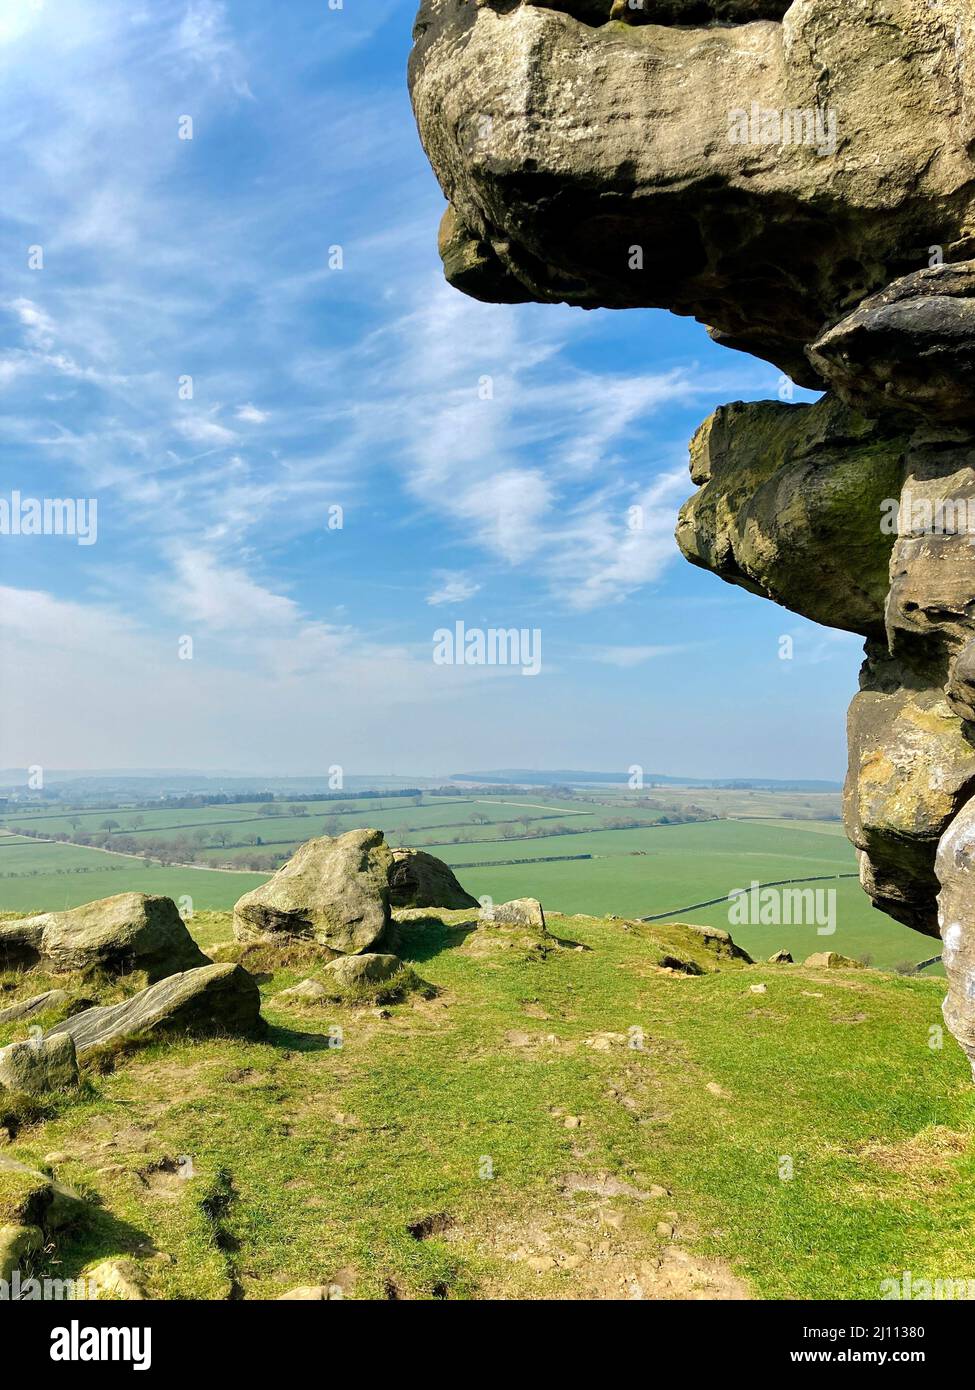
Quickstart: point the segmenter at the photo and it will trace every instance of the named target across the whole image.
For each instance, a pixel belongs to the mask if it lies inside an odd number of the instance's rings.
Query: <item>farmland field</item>
[[[426,848],[453,866],[469,892],[498,901],[528,895],[561,912],[662,918],[730,928],[737,942],[758,958],[784,947],[800,959],[816,950],[834,949],[887,968],[936,956],[939,946],[873,909],[855,879],[856,859],[838,820],[838,794],[666,787],[637,794],[610,787],[562,794],[458,791],[458,795],[300,803],[243,802],[218,806],[84,809],[23,807],[7,811],[0,823],[0,912],[58,909],[126,890],[162,893],[202,909],[224,909],[267,876],[244,868],[257,852],[282,863],[300,843],[316,835],[334,834],[365,824],[383,829],[390,843]],[[743,925],[730,922],[727,895],[735,889],[787,880],[810,880],[808,888],[835,892],[835,933],[819,933],[815,925]],[[17,835],[21,828],[36,836],[101,834],[105,848]]]

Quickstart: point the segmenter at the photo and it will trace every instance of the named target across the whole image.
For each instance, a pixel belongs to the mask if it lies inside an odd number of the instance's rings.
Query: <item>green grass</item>
[[[33,1163],[56,1151],[58,1177],[94,1191],[102,1202],[90,1227],[61,1245],[55,1254],[62,1277],[110,1255],[137,1257],[152,1296],[169,1298],[273,1297],[293,1285],[339,1282],[356,1298],[627,1297],[634,1278],[652,1295],[671,1241],[656,1234],[659,1221],[672,1223],[693,1267],[737,1278],[758,1298],[873,1298],[887,1277],[974,1277],[975,1157],[971,1072],[956,1046],[929,1047],[943,989],[937,981],[907,980],[867,970],[832,972],[739,964],[694,977],[656,968],[664,951],[719,964],[685,928],[555,916],[549,928],[567,944],[541,956],[480,946],[469,915],[427,913],[404,926],[400,952],[440,993],[375,1010],[331,1006],[293,1010],[274,1004],[280,991],[317,969],[297,962],[272,971],[262,985],[271,1032],[264,1042],[161,1042],[121,1060],[115,1072],[91,1078],[92,1094],[21,1130],[8,1153]],[[608,1175],[645,1193],[657,1183],[669,1194],[644,1200],[566,1190],[570,1174],[600,1182]],[[192,927],[205,947],[230,935],[229,918],[201,913]],[[446,1218],[443,1232],[417,1240],[408,1229],[432,1215]],[[171,1176],[176,1157],[189,1154],[195,1176],[184,1182]],[[600,1033],[614,1036],[603,1050],[589,1045]],[[328,1046],[336,1026],[343,1045]]]

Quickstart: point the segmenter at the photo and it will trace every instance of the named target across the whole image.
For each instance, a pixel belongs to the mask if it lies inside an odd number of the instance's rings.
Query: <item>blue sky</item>
[[[671,538],[677,506],[690,492],[685,441],[716,404],[777,395],[776,369],[710,343],[702,326],[658,312],[478,305],[444,285],[435,246],[443,199],[418,143],[404,83],[414,3],[236,0],[5,0],[0,19],[4,194],[0,223],[0,388],[5,398],[0,495],[97,498],[97,544],[80,546],[72,536],[0,536],[0,766],[216,768],[298,775],[340,764],[349,772],[442,773],[473,766],[628,768],[707,776],[842,777],[843,722],[860,658],[858,639],[818,628],[686,565]],[[432,662],[433,632],[461,620],[468,626],[540,629],[542,673]],[[644,506],[644,531],[628,529],[629,507]],[[779,660],[779,637],[794,636],[794,660]],[[194,138],[178,138],[188,114]]]

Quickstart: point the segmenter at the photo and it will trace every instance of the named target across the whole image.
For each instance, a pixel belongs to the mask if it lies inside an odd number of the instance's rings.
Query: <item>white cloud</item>
[[[257,584],[245,571],[221,565],[214,557],[196,549],[184,549],[175,556],[175,575],[168,591],[170,608],[188,625],[196,623],[218,631],[229,630],[241,632],[291,626],[297,621],[298,609],[294,601]]]
[[[12,301],[9,306],[25,330],[25,336],[31,345],[47,350],[52,346],[55,339],[54,324],[50,317],[42,308],[26,297],[21,297]]]
[[[466,574],[459,572],[442,571],[437,575],[438,587],[429,594],[426,599],[427,604],[433,606],[458,604],[468,600],[483,587]]]
[[[250,403],[246,403],[238,408],[236,412],[236,418],[244,423],[255,424],[264,424],[270,417],[269,412],[263,411]]]
[[[188,441],[214,447],[220,447],[234,444],[238,437],[236,433],[209,416],[191,415],[175,421],[176,431]]]

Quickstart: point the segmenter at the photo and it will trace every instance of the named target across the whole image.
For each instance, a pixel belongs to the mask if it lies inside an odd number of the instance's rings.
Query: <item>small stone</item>
[[[751,993],[760,995],[767,993],[767,986],[763,983],[758,984],[749,985],[749,990]]]
[[[38,1013],[67,1004],[71,997],[68,992],[58,989],[53,989],[10,1005],[0,1011],[0,1024],[4,1024],[33,1016]]]
[[[570,1115],[564,1116],[563,1125],[568,1129],[575,1129],[580,1127],[582,1123],[581,1117]]]
[[[661,1221],[656,1224],[655,1231],[656,1235],[663,1239],[672,1239],[675,1233],[673,1225],[669,1222]]]
[[[141,1272],[133,1260],[123,1258],[105,1260],[87,1271],[84,1278],[99,1291],[99,1296],[103,1295],[127,1301],[141,1301],[147,1298]]]
[[[768,963],[775,964],[779,964],[794,963],[793,958],[790,952],[781,948],[768,958]]]
[[[320,1285],[318,1286],[298,1286],[279,1296],[277,1301],[329,1301],[329,1286]]]
[[[860,962],[836,952],[831,951],[815,953],[806,958],[804,965],[808,967],[830,969],[863,968]]]
[[[295,1004],[314,1004],[329,999],[329,992],[319,981],[308,978],[274,996],[273,1003],[286,1005]]]

